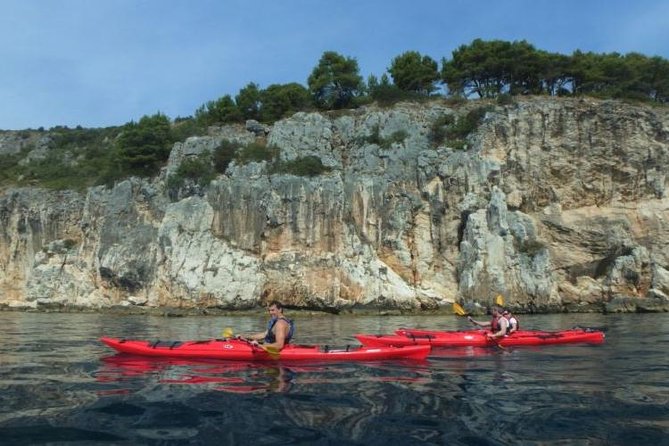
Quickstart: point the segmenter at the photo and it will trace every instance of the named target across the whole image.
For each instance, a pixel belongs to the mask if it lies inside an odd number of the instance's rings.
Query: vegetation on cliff
[[[271,123],[299,111],[347,109],[374,102],[384,106],[400,101],[445,98],[455,102],[478,98],[495,98],[499,104],[512,103],[514,95],[589,96],[645,101],[664,104],[669,100],[669,60],[657,56],[651,57],[636,53],[622,54],[617,53],[599,54],[579,51],[566,55],[539,50],[526,41],[476,40],[452,52],[451,59],[441,58],[441,69],[435,59],[415,51],[408,51],[394,58],[386,73],[363,80],[356,59],[326,50],[308,78],[306,87],[298,83],[274,84],[264,89],[252,82],[240,90],[234,98],[229,95],[207,102],[197,109],[192,117],[171,119],[160,113],[116,127],[93,129],[55,127],[44,133],[44,138],[32,136],[26,130],[28,141],[19,153],[3,154],[0,158],[0,184],[33,185],[54,188],[80,188],[97,184],[106,184],[130,176],[155,176],[167,160],[172,144],[189,136],[206,134],[208,126],[252,120]],[[464,139],[477,125],[486,109],[480,108],[463,117],[445,116],[435,121],[432,131],[433,143],[438,144],[447,141],[452,148],[466,147]],[[241,162],[253,161],[261,151],[246,147],[238,153],[221,152],[211,156],[212,166],[200,170],[204,179],[214,170],[221,172],[234,157]],[[292,165],[276,165],[273,171],[298,172],[307,175],[319,174],[327,170],[307,156]],[[404,135],[396,134],[391,139],[377,142],[382,148],[404,139]],[[199,166],[187,166],[182,174],[187,176]]]

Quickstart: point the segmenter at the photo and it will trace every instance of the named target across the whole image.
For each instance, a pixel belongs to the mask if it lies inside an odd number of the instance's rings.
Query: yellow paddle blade
[[[261,348],[265,350],[269,355],[272,359],[278,359],[280,354],[280,350],[274,347],[269,346],[265,347],[266,346],[261,346]]]
[[[230,327],[226,327],[222,332],[222,337],[227,339],[232,338],[234,333],[232,328]]]
[[[503,306],[504,304],[504,299],[502,295],[500,294],[498,294],[495,299],[495,304],[499,306]]]
[[[465,316],[466,314],[466,313],[463,307],[456,302],[454,302],[453,305],[453,311],[456,315],[461,316]]]

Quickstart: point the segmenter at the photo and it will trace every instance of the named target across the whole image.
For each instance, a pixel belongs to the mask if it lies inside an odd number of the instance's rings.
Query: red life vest
[[[500,316],[494,317],[491,319],[490,326],[491,332],[494,333],[498,332],[500,328],[499,322],[499,318],[502,317],[501,314]]]

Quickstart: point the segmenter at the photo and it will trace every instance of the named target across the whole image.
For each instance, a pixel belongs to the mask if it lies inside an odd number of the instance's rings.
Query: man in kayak
[[[519,324],[517,318],[512,314],[510,310],[506,309],[505,309],[502,314],[503,317],[507,319],[508,323],[508,329],[507,334],[510,335],[517,331],[519,328]]]
[[[251,341],[252,345],[258,346],[260,341],[265,349],[270,348],[279,351],[284,348],[284,346],[290,342],[294,332],[294,324],[292,320],[286,318],[283,314],[283,308],[281,303],[277,301],[272,301],[268,308],[270,319],[267,326],[267,330],[263,332],[250,335],[246,338]]]
[[[499,307],[495,306],[491,309],[492,315],[492,319],[488,322],[483,322],[477,321],[468,316],[468,320],[474,324],[480,327],[485,328],[490,327],[490,332],[485,335],[490,339],[495,339],[503,337],[507,334],[508,326],[508,320],[502,316],[502,311]]]

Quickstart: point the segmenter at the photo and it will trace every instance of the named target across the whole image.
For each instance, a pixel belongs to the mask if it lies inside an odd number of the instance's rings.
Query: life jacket
[[[503,316],[499,315],[501,316],[493,317],[491,320],[490,325],[490,329],[492,333],[495,333],[499,331],[500,328],[499,319]]]
[[[276,342],[276,337],[272,330],[274,326],[280,319],[286,321],[289,325],[289,331],[286,337],[284,343],[288,344],[294,333],[295,327],[293,321],[284,317],[280,317],[278,318],[274,318],[269,320],[268,322],[266,334],[264,341],[266,343],[272,343]]]
[[[520,325],[518,319],[514,316],[510,317],[506,317],[507,321],[509,322],[507,332],[512,328],[511,323],[512,320],[514,320],[516,324],[516,331],[520,330]]]
[[[507,324],[506,331],[504,334],[505,336],[509,334],[509,330],[511,329],[510,320],[506,317],[502,315],[497,316],[499,317],[492,317],[491,322],[490,329],[492,333],[497,333],[500,329],[500,324],[499,320],[502,318],[506,319],[508,323]],[[519,328],[519,323],[517,326],[517,331]],[[516,321],[517,323],[517,318]]]

